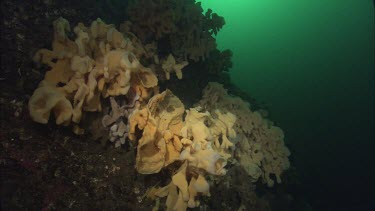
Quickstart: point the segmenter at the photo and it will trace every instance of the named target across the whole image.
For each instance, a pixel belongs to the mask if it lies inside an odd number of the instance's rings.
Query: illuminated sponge
[[[289,168],[289,162],[288,157],[290,153],[284,142],[284,132],[278,127],[273,125],[273,122],[261,116],[259,112],[250,110],[250,105],[240,98],[229,95],[222,85],[217,83],[211,83],[203,90],[203,97],[201,101],[199,101],[198,105],[210,112],[218,109],[224,112],[232,112],[237,118],[237,119],[233,127],[237,134],[235,145],[236,143],[235,157],[244,168],[254,182],[260,178],[270,187],[274,185],[274,180],[269,176],[272,174],[276,177],[276,181],[280,184],[282,172]]]
[[[148,94],[153,88],[157,86],[158,80],[152,70],[141,65],[132,42],[115,29],[113,25],[105,24],[102,20],[98,19],[92,23],[89,28],[80,23],[73,29],[76,35],[75,41],[70,40],[66,35],[70,30],[69,22],[62,17],[53,22],[54,30],[54,39],[52,45],[52,50],[44,49],[37,51],[34,57],[34,61],[48,65],[50,69],[45,75],[44,80],[40,83],[38,88],[31,97],[29,104],[30,115],[34,121],[45,124],[48,122],[50,111],[54,111],[57,124],[68,124],[71,122],[75,123],[75,127],[81,120],[83,111],[102,111],[102,106],[100,100],[103,96],[105,98],[112,96],[127,95],[131,87],[142,100],[150,97]],[[83,130],[75,130],[81,134]]]

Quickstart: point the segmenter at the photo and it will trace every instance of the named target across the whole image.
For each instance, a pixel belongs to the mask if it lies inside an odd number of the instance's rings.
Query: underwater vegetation
[[[198,1],[183,1],[141,0],[122,3],[114,1],[105,8],[87,7],[88,15],[81,19],[74,15],[82,9],[80,4],[49,1],[32,4],[6,2],[2,4],[15,12],[15,19],[5,19],[5,39],[14,39],[13,35],[17,32],[20,55],[16,52],[9,54],[21,60],[16,63],[10,62],[4,72],[5,82],[1,100],[2,120],[2,166],[5,188],[2,203],[5,209],[26,208],[49,210],[63,208],[81,209],[92,208],[115,209],[185,210],[189,208],[222,209],[249,209],[256,206],[264,210],[270,209],[271,204],[255,194],[256,183],[270,187],[282,182],[283,172],[289,168],[289,151],[284,143],[284,132],[267,118],[267,112],[258,108],[255,101],[230,83],[228,72],[232,65],[230,50],[218,51],[214,37],[225,24],[224,18],[210,10],[204,11]],[[18,20],[28,21],[29,15],[40,28],[27,43],[22,34],[30,28]],[[212,201],[219,197],[217,190],[229,189],[240,194],[217,205]],[[123,10],[123,14],[111,13],[115,18],[104,15],[106,19],[115,21],[116,25],[92,16],[111,9],[115,5]],[[38,49],[33,43],[32,39],[42,39]],[[34,13],[26,14],[27,8],[31,11],[44,11],[39,15]],[[23,180],[25,173],[32,180]],[[20,65],[18,73],[14,69],[15,65]],[[246,186],[239,185],[244,178]],[[14,100],[15,92],[21,96]],[[38,200],[30,200],[33,194]],[[11,46],[4,44],[3,50]],[[236,92],[244,98],[235,96]],[[58,7],[67,9],[53,10]]]
[[[304,198],[305,190],[301,190],[301,181],[295,165],[294,149],[286,143],[288,132],[272,117],[272,110],[232,82],[233,52],[229,49],[220,49],[216,40],[226,23],[225,18],[211,9],[203,9],[201,3],[194,0],[96,0],[68,1],[56,0],[43,0],[32,2],[4,0],[1,5],[4,16],[1,27],[2,62],[0,107],[1,111],[0,150],[1,175],[3,187],[1,202],[3,210],[29,209],[34,210],[192,210],[313,210]]]
[[[226,90],[218,83],[209,83],[203,91],[203,96],[196,106],[186,110],[180,99],[169,90],[161,91],[158,86],[158,80],[170,80],[171,76],[182,80],[184,67],[193,62],[208,57],[211,50],[207,48],[213,40],[210,34],[198,34],[184,33],[180,36],[182,40],[191,39],[190,47],[180,49],[181,55],[172,52],[164,57],[158,55],[159,45],[150,43],[145,44],[132,32],[128,21],[120,26],[122,32],[118,31],[113,25],[104,23],[100,18],[94,21],[87,28],[82,22],[73,28],[75,35],[74,41],[69,39],[67,33],[72,30],[68,21],[61,17],[53,22],[53,35],[52,50],[41,49],[36,52],[33,58],[35,62],[48,65],[49,69],[29,100],[28,106],[31,119],[38,123],[47,124],[52,112],[57,125],[71,125],[75,134],[82,135],[89,130],[97,137],[113,142],[116,148],[127,142],[136,149],[136,169],[139,174],[157,174],[164,168],[171,168],[170,183],[162,188],[152,187],[146,194],[157,201],[167,195],[166,210],[183,210],[200,206],[198,195],[210,195],[210,186],[206,178],[210,175],[226,175],[225,165],[230,162],[240,166],[248,173],[250,181],[255,182],[260,179],[270,187],[275,184],[270,175],[275,175],[277,183],[281,183],[281,175],[289,166],[288,157],[290,153],[283,143],[284,136],[283,131],[257,112],[250,110],[250,105],[240,98],[228,95]],[[143,27],[157,39],[170,30],[162,31],[167,26],[150,24]],[[84,112],[98,112],[103,114],[93,120],[89,129],[80,124],[84,117]],[[210,14],[206,14],[199,23],[206,22],[211,23]],[[111,108],[105,109],[102,101],[110,99]],[[199,28],[203,27],[193,22],[189,24]],[[155,14],[154,20],[165,14]],[[144,20],[148,23],[151,19],[140,18],[136,20]],[[218,28],[212,27],[213,33],[217,33]],[[141,13],[129,13],[137,16]],[[199,4],[192,4],[199,9]],[[160,206],[158,202],[153,209]],[[130,6],[130,10],[138,11]],[[95,134],[100,131],[105,134]]]

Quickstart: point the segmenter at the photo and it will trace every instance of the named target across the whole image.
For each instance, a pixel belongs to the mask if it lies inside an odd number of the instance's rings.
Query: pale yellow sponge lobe
[[[36,89],[34,93],[31,97],[29,101],[29,105],[30,115],[32,119],[36,122],[40,123],[45,124],[49,121],[51,111],[55,113],[56,124],[64,124],[69,123],[71,118],[73,109],[71,104],[65,97],[61,92],[61,91],[54,87],[41,87]]]
[[[93,112],[102,110],[101,99],[116,96],[126,96],[130,89],[134,90],[139,97],[139,102],[145,102],[152,97],[153,90],[156,90],[158,80],[152,69],[143,66],[138,60],[142,57],[138,53],[140,47],[145,54],[144,47],[140,44],[135,45],[121,33],[115,29],[114,25],[105,23],[100,19],[94,20],[88,28],[82,23],[78,23],[74,28],[75,37],[74,41],[70,40],[67,34],[71,29],[68,21],[61,17],[53,22],[54,32],[54,38],[52,44],[52,50],[44,49],[38,50],[33,58],[35,62],[46,64],[51,68],[46,73],[44,79],[39,85],[40,89],[36,90],[30,101],[29,106],[30,114],[35,121],[43,123],[48,122],[49,116],[49,111],[58,108],[64,111],[63,115],[56,116],[57,120],[57,124],[65,124],[74,123],[73,127],[78,128],[77,124],[80,124],[84,112],[87,111]],[[42,98],[46,96],[45,103],[41,106]],[[81,134],[82,130],[73,129]],[[68,113],[69,107],[71,111]]]
[[[188,63],[187,61],[180,62],[182,63],[177,63],[173,55],[171,54],[169,54],[167,58],[163,61],[162,62],[162,69],[164,70],[166,78],[168,81],[170,78],[170,74],[174,72],[176,75],[178,79],[182,79],[183,75],[182,74],[182,69],[189,64]]]

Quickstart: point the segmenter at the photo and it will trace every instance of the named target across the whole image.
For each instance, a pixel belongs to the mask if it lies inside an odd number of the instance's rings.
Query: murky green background
[[[371,201],[370,190],[374,185],[374,101],[374,9],[372,0],[330,0],[318,1],[296,0],[203,0],[202,4],[204,8],[211,8],[226,19],[226,25],[216,38],[221,49],[231,48],[234,53],[234,66],[230,73],[234,83],[268,106],[272,117],[285,131],[288,143],[293,153],[293,160],[301,172],[304,184],[315,206],[328,207],[342,207]]]

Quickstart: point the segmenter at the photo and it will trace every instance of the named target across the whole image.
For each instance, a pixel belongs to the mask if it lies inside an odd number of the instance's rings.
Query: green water
[[[374,9],[372,0],[249,0],[202,0],[203,8],[211,8],[226,19],[226,25],[218,35],[217,40],[220,49],[230,48],[234,54],[231,76],[234,83],[260,101],[264,101],[268,106],[272,117],[285,131],[288,144],[292,150],[294,163],[300,171],[308,197],[313,205],[318,208],[367,208],[374,205],[374,150],[374,36]]]

